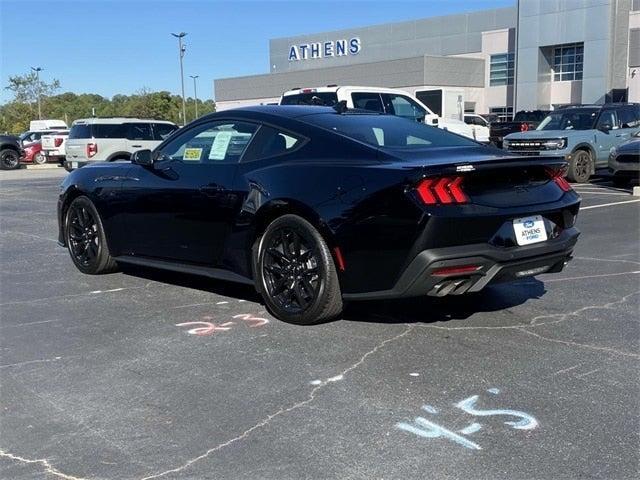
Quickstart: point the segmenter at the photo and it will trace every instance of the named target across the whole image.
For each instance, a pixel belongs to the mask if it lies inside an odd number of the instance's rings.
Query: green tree
[[[40,98],[50,96],[60,89],[60,83],[56,78],[50,83],[38,79],[36,72],[32,72],[25,75],[9,76],[9,85],[4,88],[14,93],[14,101],[31,105],[37,103],[39,95]]]

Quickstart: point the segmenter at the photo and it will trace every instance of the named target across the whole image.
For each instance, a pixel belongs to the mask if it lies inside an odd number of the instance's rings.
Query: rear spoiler
[[[515,156],[513,157],[503,157],[493,160],[486,160],[479,162],[469,162],[453,163],[450,165],[441,165],[425,166],[424,173],[427,175],[433,174],[458,175],[469,172],[484,172],[494,170],[507,168],[512,169],[538,167],[557,169],[563,169],[568,166],[567,162],[562,158],[554,157],[529,157]]]

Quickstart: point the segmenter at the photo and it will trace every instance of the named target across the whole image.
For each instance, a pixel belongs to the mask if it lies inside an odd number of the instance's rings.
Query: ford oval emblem
[[[534,226],[534,222],[530,220],[526,220],[528,221],[523,222],[523,226],[526,228],[532,228]]]

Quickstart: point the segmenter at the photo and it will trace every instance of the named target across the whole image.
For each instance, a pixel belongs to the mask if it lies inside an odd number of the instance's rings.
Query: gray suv
[[[128,161],[132,153],[138,150],[148,149],[152,150],[178,128],[175,124],[167,121],[119,117],[97,118],[80,119],[73,122],[66,144],[66,155],[65,168],[70,171],[96,161]]]
[[[607,167],[610,151],[640,131],[640,103],[620,103],[604,105],[565,107],[552,112],[541,122],[535,130],[510,134],[504,138],[503,148],[509,151],[526,155],[560,156],[566,159],[569,165],[567,176],[570,181],[581,183],[587,182],[596,169]]]

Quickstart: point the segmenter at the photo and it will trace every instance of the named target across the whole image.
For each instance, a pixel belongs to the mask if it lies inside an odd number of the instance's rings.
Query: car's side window
[[[131,123],[129,125],[127,138],[130,140],[153,140],[150,123]]]
[[[351,94],[354,108],[384,113],[384,109],[380,95],[377,93],[355,92]]]
[[[596,129],[600,129],[605,126],[609,126],[609,129],[614,129],[618,128],[618,124],[617,117],[615,110],[605,110],[600,115],[597,122]]]
[[[262,125],[256,134],[255,137],[243,158],[243,162],[256,160],[285,154],[293,151],[303,144],[303,139],[288,132],[284,132],[272,127],[266,125]]]
[[[186,164],[237,163],[257,130],[257,125],[233,120],[223,120],[219,121],[206,123],[190,129],[175,138],[162,148],[160,155],[165,158],[182,162]]]
[[[640,107],[631,105],[622,107],[618,111],[618,115],[620,123],[621,128],[635,128],[640,127]]]
[[[172,133],[178,128],[172,124],[158,123],[153,123],[154,140],[164,140]]]

